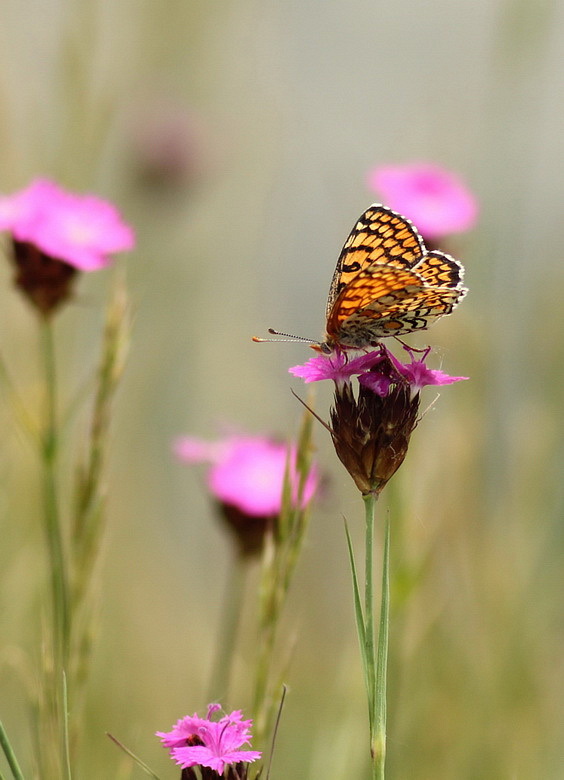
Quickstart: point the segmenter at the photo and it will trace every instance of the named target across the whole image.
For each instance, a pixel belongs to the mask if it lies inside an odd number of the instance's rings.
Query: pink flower
[[[295,465],[296,457],[296,446],[289,447],[265,437],[233,435],[213,444],[194,437],[181,437],[173,445],[174,453],[182,460],[189,463],[207,462],[211,464],[207,474],[207,482],[211,493],[221,502],[235,507],[246,515],[253,517],[271,517],[279,514],[281,510],[283,485],[288,455],[290,459],[291,476],[294,487],[294,500],[297,500],[298,478]],[[307,504],[315,492],[318,481],[317,471],[313,468],[305,484],[303,503]]]
[[[350,359],[347,352],[338,349],[328,355],[323,354],[309,359],[305,364],[291,367],[288,372],[303,379],[305,383],[309,383],[326,379],[332,379],[339,388],[349,381],[353,375],[362,373],[377,363],[381,359],[381,352],[378,350]]]
[[[252,720],[243,720],[241,711],[234,711],[216,721],[209,720],[211,716],[221,708],[218,704],[209,705],[206,719],[199,717],[196,713],[179,720],[170,732],[156,732],[165,747],[169,748],[173,759],[183,768],[198,766],[207,767],[222,775],[226,765],[242,762],[252,762],[262,757],[260,751],[240,750],[241,746],[250,743],[251,737],[250,729]]]
[[[92,195],[77,195],[64,190],[55,183],[44,179],[37,179],[26,188],[12,195],[0,197],[0,230],[8,230],[15,240],[34,245],[45,255],[64,262],[81,271],[94,271],[110,264],[112,253],[133,249],[134,243],[134,233],[130,226],[123,222],[118,212],[112,204]]]
[[[468,377],[459,376],[457,377],[449,375],[440,370],[428,368],[425,362],[426,358],[430,351],[430,347],[424,352],[420,360],[416,360],[414,351],[404,345],[404,349],[407,351],[411,358],[411,362],[407,364],[401,363],[392,353],[388,352],[388,356],[400,374],[405,377],[411,386],[413,394],[418,392],[424,387],[430,385],[445,385],[452,384],[459,381],[467,380]]]
[[[377,191],[388,206],[411,219],[425,238],[434,239],[450,234],[462,232],[471,229],[476,222],[478,210],[476,199],[456,174],[448,171],[432,163],[412,163],[403,165],[378,167],[368,173],[368,185],[371,190]]]
[[[357,374],[361,384],[383,398],[387,396],[392,385],[400,383],[409,383],[413,394],[417,393],[426,385],[444,385],[467,379],[467,377],[453,377],[439,370],[428,368],[425,361],[430,351],[430,347],[425,351],[420,360],[415,360],[415,352],[404,346],[411,358],[411,362],[404,364],[381,344],[378,349],[353,359],[348,359],[348,353],[336,352],[329,355],[322,355],[310,359],[304,364],[290,368],[289,372],[304,379],[306,383],[327,379],[331,379],[335,382],[337,390],[341,390],[353,375]]]

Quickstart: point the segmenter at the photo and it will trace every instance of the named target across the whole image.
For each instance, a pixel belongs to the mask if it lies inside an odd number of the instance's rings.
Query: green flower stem
[[[377,498],[376,494],[370,493],[363,496],[365,507],[365,594],[364,605],[365,627],[364,634],[367,681],[369,719],[371,742],[372,746],[374,734],[374,720],[375,704],[374,700],[375,686],[375,640],[374,617],[374,590],[373,586],[374,574],[374,558],[373,553],[375,510]]]
[[[58,445],[55,355],[52,325],[48,320],[43,320],[41,324],[42,349],[45,389],[45,413],[41,451],[43,466],[44,520],[49,556],[52,598],[53,637],[56,676],[64,669],[68,660],[70,628],[68,587],[63,542],[58,505],[56,473]]]
[[[249,558],[237,553],[232,562],[227,580],[222,612],[220,620],[219,640],[216,644],[216,650],[214,663],[211,675],[211,681],[208,701],[228,700],[230,677],[236,645],[236,641],[244,599],[245,585]]]
[[[53,666],[45,665],[45,702],[48,721],[41,730],[45,751],[43,758],[50,767],[52,761],[61,773],[66,765],[67,747],[65,740],[65,705],[63,692],[64,678],[69,659],[70,637],[70,617],[68,584],[63,537],[60,520],[57,481],[57,466],[59,443],[55,350],[52,325],[46,318],[41,323],[41,349],[43,361],[45,396],[41,443],[44,524],[49,557],[51,592],[52,640]],[[56,738],[48,738],[44,735],[50,730]]]
[[[2,723],[0,721],[0,747],[1,747],[11,771],[14,780],[24,780],[24,776],[20,768],[16,757]],[[2,777],[1,772],[0,777]]]
[[[386,698],[389,614],[389,546],[390,528],[389,515],[386,521],[382,573],[382,585],[380,615],[377,648],[375,642],[374,609],[374,560],[373,553],[375,514],[377,494],[371,493],[363,496],[365,504],[365,560],[364,647],[365,671],[367,682],[371,751],[373,762],[373,780],[384,780],[385,774],[386,740]]]
[[[389,512],[386,519],[382,571],[382,584],[379,629],[376,665],[376,677],[374,723],[374,729],[372,745],[374,764],[374,780],[383,780],[385,775],[387,702],[386,698],[387,682],[387,669],[389,634],[389,562],[390,532],[390,519]]]

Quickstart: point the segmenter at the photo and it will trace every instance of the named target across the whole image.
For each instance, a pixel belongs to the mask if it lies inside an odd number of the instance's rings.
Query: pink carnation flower
[[[328,355],[324,354],[311,358],[304,364],[291,367],[288,372],[303,379],[305,383],[309,383],[326,379],[331,379],[340,387],[350,380],[353,375],[360,374],[366,371],[382,359],[381,354],[379,350],[350,359],[347,351],[337,350]]]
[[[278,515],[281,510],[283,485],[287,461],[289,455],[291,472],[296,501],[298,480],[295,464],[297,449],[261,436],[230,436],[220,441],[212,443],[193,437],[180,437],[173,445],[174,452],[180,460],[189,463],[207,462],[211,464],[207,474],[207,482],[211,493],[221,502],[234,506],[247,515],[253,517],[268,517]],[[304,504],[308,503],[317,488],[318,480],[317,471],[313,468],[306,483],[303,495]]]
[[[398,374],[410,383],[412,396],[418,393],[424,387],[430,385],[446,385],[468,379],[468,377],[457,377],[449,375],[442,371],[427,367],[425,360],[431,348],[426,350],[420,360],[415,360],[415,353],[404,346],[411,358],[411,362],[405,364],[398,360],[391,352],[387,351],[387,355]],[[360,383],[382,396],[386,396],[387,390],[381,392],[385,386],[382,382],[382,376],[376,372],[365,372],[359,378]],[[388,378],[389,383],[393,383],[393,378]]]
[[[322,355],[309,359],[305,364],[290,368],[289,372],[304,379],[306,383],[328,379],[332,379],[340,390],[354,374],[358,375],[360,384],[368,388],[381,397],[386,397],[392,384],[404,381],[410,384],[413,395],[428,385],[445,385],[467,379],[467,377],[453,377],[439,370],[428,368],[425,361],[430,351],[429,347],[418,361],[414,358],[415,352],[406,346],[404,347],[411,357],[411,363],[403,363],[382,345],[377,349],[353,359],[348,359],[347,353],[337,352],[327,355]]]
[[[170,732],[156,732],[165,747],[169,748],[172,758],[183,768],[198,766],[207,767],[222,775],[226,765],[242,762],[252,762],[262,757],[261,751],[241,750],[241,746],[250,743],[251,737],[250,728],[253,720],[242,720],[242,711],[234,711],[214,722],[209,718],[221,708],[216,703],[208,706],[207,718],[201,718],[196,714],[178,720]]]
[[[403,165],[378,167],[368,173],[368,187],[379,194],[387,205],[412,220],[424,237],[430,239],[436,239],[449,234],[463,232],[472,228],[476,222],[478,210],[476,199],[457,175],[431,163],[413,163]]]
[[[133,249],[134,235],[132,228],[124,223],[114,205],[92,195],[77,195],[64,190],[55,183],[44,179],[37,179],[26,188],[12,195],[0,197],[0,230],[8,230],[16,241],[33,244],[45,255],[64,262],[81,271],[95,271],[110,264],[112,253]]]

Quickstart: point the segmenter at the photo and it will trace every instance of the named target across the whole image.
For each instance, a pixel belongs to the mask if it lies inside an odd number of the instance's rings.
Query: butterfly
[[[339,347],[360,349],[376,345],[382,338],[402,335],[426,328],[439,317],[450,314],[467,292],[463,284],[464,268],[457,260],[440,251],[428,251],[421,236],[411,221],[383,205],[373,204],[361,215],[348,237],[340,254],[331,284],[326,309],[326,332],[324,341],[311,346],[327,353]]]
[[[464,268],[456,259],[442,252],[427,249],[421,236],[411,221],[386,206],[374,203],[359,218],[348,237],[340,254],[332,280],[326,307],[326,332],[323,341],[310,344],[315,350],[328,354],[339,348],[362,349],[377,345],[382,338],[404,335],[414,331],[427,329],[436,319],[451,313],[467,292],[463,284]],[[270,329],[276,335],[287,335]]]

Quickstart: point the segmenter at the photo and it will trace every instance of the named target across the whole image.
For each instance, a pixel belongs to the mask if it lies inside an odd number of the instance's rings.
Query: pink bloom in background
[[[252,762],[262,757],[261,751],[241,750],[241,746],[250,743],[251,737],[250,729],[252,720],[242,720],[242,711],[234,711],[216,721],[210,720],[211,716],[220,710],[220,705],[212,704],[208,707],[207,718],[200,718],[196,713],[179,720],[170,732],[156,732],[165,747],[169,748],[172,758],[183,768],[198,766],[208,767],[222,775],[226,765],[242,762]]]
[[[435,239],[449,234],[463,232],[472,228],[476,223],[478,208],[476,200],[471,192],[457,175],[435,164],[422,162],[402,165],[379,166],[368,173],[368,187],[380,195],[385,204],[413,221],[424,238]]]
[[[8,230],[16,241],[33,244],[45,255],[64,262],[81,271],[94,271],[111,264],[111,254],[132,249],[135,241],[132,228],[124,222],[113,205],[93,195],[79,195],[68,192],[55,183],[44,179],[37,179],[26,188],[12,195],[0,197],[0,230]]]
[[[281,510],[284,477],[289,453],[292,478],[296,494],[298,481],[295,465],[296,451],[295,446],[289,447],[266,437],[234,435],[214,443],[193,437],[180,437],[173,445],[174,452],[180,460],[189,463],[207,462],[211,464],[207,474],[207,482],[211,493],[221,502],[234,506],[247,515],[253,517],[268,517],[278,515]],[[304,504],[310,501],[317,487],[318,481],[317,470],[313,468],[306,482],[303,498]]]

